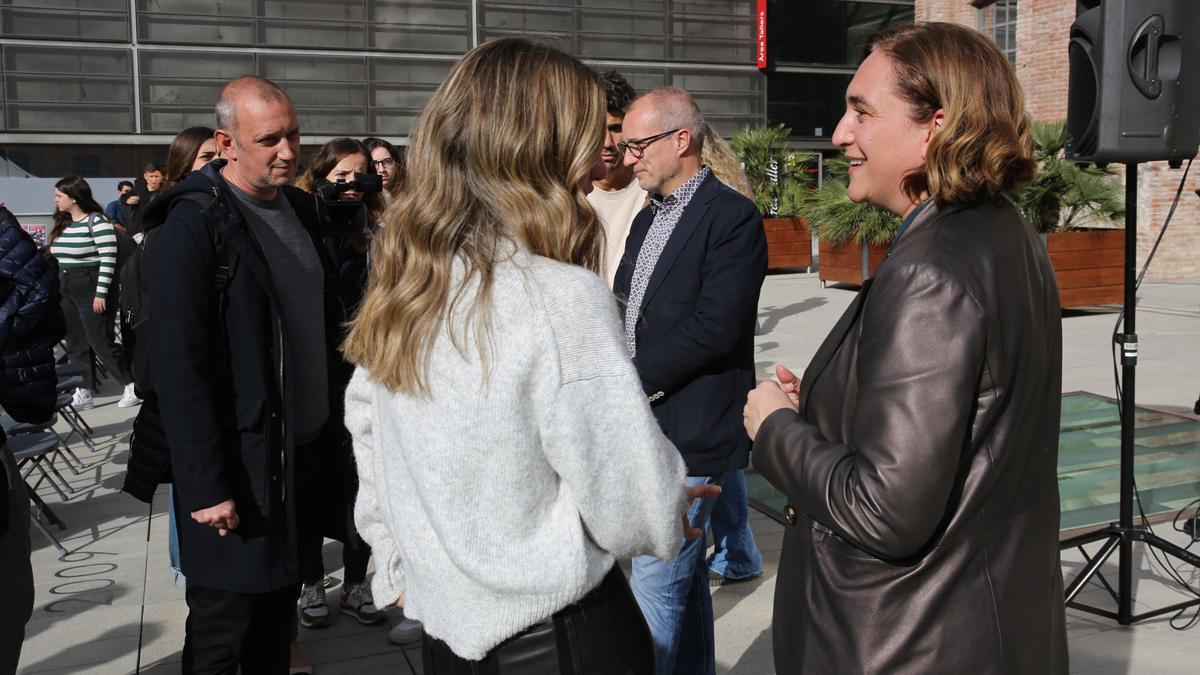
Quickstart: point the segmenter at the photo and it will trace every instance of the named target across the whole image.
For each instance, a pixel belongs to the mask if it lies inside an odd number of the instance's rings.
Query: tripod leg
[[[1107,580],[1102,572],[1097,572],[1096,575],[1097,579],[1100,583],[1115,601],[1119,599],[1116,591]],[[1078,546],[1077,549],[1085,559],[1090,560],[1090,557],[1087,552],[1082,546]]]
[[[1196,568],[1200,568],[1200,556],[1174,544],[1151,532],[1147,532],[1142,539],[1147,545],[1158,549]]]
[[[1070,603],[1108,558],[1117,548],[1122,539],[1121,535],[1113,534],[1106,541],[1093,557],[1089,558],[1087,563],[1081,571],[1065,590],[1065,602]]]

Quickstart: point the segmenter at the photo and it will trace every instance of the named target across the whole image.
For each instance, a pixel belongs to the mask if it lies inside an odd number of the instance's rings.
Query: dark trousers
[[[116,309],[114,303],[115,297],[108,300],[108,306],[105,314],[95,314],[93,309],[98,273],[98,268],[77,270],[60,271],[60,280],[63,312],[67,323],[67,356],[70,361],[90,363],[89,349],[93,351],[108,371],[124,386],[133,380],[121,356],[121,347],[115,342],[112,328]],[[89,366],[84,372],[83,388],[95,390],[94,374]]]
[[[553,673],[564,675],[653,675],[655,671],[655,652],[649,629],[620,568],[615,565],[602,582],[578,602],[559,611],[549,620],[531,627],[493,649],[481,661],[469,661],[456,656],[444,642],[426,635],[423,641],[423,671],[425,675],[543,675]]]
[[[302,536],[299,553],[301,580],[305,585],[313,585],[319,583],[324,576],[325,570],[322,550],[324,539],[321,535],[309,532]],[[346,584],[359,584],[364,582],[371,554],[371,549],[356,532],[351,532],[350,543],[342,544],[342,557]]]
[[[182,660],[183,675],[200,674],[236,674],[240,665],[242,674],[286,675],[289,669],[290,645],[295,634],[295,605],[300,589],[293,585],[269,592],[254,594],[241,594],[198,587],[190,582],[185,592],[189,611],[186,623],[186,634]]]
[[[0,462],[0,499],[7,500],[7,521],[0,537],[0,579],[3,583],[0,599],[0,675],[15,673],[20,659],[26,624],[32,613],[34,601],[34,582],[30,559],[31,545],[29,534],[30,522],[30,505],[23,480],[15,469],[15,464],[7,447],[3,447],[0,439],[0,451],[8,456]]]
[[[343,541],[342,555],[346,584],[358,584],[364,582],[372,550],[358,533],[353,523],[353,512],[357,491],[356,469],[351,457],[352,449],[348,441],[343,446],[324,437],[299,445],[297,449],[297,466],[304,477],[297,491],[301,509],[299,547],[299,567],[302,584],[310,585],[320,582],[325,573],[322,548],[325,536]]]

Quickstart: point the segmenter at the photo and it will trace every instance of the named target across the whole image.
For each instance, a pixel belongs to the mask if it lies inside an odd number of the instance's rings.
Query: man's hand
[[[721,492],[720,486],[709,483],[705,483],[692,486],[685,487],[685,494],[688,500],[688,512],[694,500],[718,496]],[[686,510],[682,517],[683,532],[685,540],[694,540],[704,536],[705,532],[703,529],[693,527],[688,519],[688,514]]]
[[[192,512],[191,517],[200,524],[218,528],[219,536],[225,536],[232,530],[237,528],[239,521],[235,506],[234,500],[228,499],[214,506]]]
[[[99,315],[105,313],[106,309],[106,300],[103,298],[95,297],[93,301],[93,312]]]
[[[127,197],[126,203],[132,205],[137,205],[140,201],[140,197],[136,195]]]
[[[798,412],[799,402],[799,379],[788,369],[778,365],[777,372],[781,382],[765,381],[761,382],[756,389],[749,393],[743,412],[743,423],[749,437],[753,441],[763,420],[773,413],[781,409],[790,409]]]

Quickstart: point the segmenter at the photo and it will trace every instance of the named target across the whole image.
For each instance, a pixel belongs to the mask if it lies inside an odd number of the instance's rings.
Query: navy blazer
[[[637,353],[633,360],[664,434],[677,446],[692,476],[712,475],[747,466],[750,444],[741,422],[747,392],[755,386],[753,343],[759,295],[768,262],[762,219],[754,203],[710,175],[700,185],[672,233],[653,271],[642,302],[636,327]],[[653,208],[647,207],[636,216],[626,243],[626,251],[614,278],[614,292],[623,304],[627,303],[635,262],[653,219]]]

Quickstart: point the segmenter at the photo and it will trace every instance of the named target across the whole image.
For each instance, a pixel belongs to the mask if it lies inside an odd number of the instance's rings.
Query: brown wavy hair
[[[104,216],[104,209],[94,198],[89,184],[84,179],[77,176],[67,176],[56,182],[54,187],[68,197],[75,200],[82,211],[89,216],[94,213]],[[50,242],[55,241],[73,221],[71,214],[56,209],[52,217],[53,226],[51,231]]]
[[[367,292],[342,348],[347,359],[369,370],[371,377],[392,389],[411,394],[428,394],[426,364],[437,336],[446,334],[460,352],[465,352],[466,336],[472,334],[486,373],[489,299],[496,265],[510,257],[513,243],[534,254],[598,271],[603,252],[603,234],[597,217],[578,187],[598,160],[603,138],[606,104],[598,76],[579,60],[553,48],[518,38],[506,38],[483,44],[462,57],[439,87],[415,126],[409,151],[411,163],[421,169],[410,174],[405,189],[387,210],[374,244]],[[457,304],[469,300],[465,321],[455,322]]]
[[[406,156],[399,151],[390,141],[377,137],[368,137],[361,140],[364,146],[371,154],[377,148],[381,147],[385,149],[395,164],[397,175],[389,195],[394,198],[403,188],[403,184],[407,173]],[[370,166],[375,167],[373,160]],[[371,159],[371,155],[369,154],[367,159]]]
[[[315,194],[317,183],[326,179],[326,177],[340,161],[346,157],[357,154],[365,157],[366,173],[376,174],[369,150],[361,141],[347,137],[339,137],[329,141],[322,146],[305,171],[296,181],[296,187]],[[367,206],[368,222],[372,225],[378,223],[383,211],[383,196],[381,192],[363,193],[362,201]]]
[[[1031,120],[1026,111],[1023,92],[1012,65],[991,40],[976,31],[955,24],[931,22],[900,27],[877,33],[869,42],[868,51],[883,51],[892,62],[895,91],[909,104],[911,120],[927,123],[940,108],[945,115],[942,127],[929,142],[924,167],[908,174],[902,182],[902,190],[915,201],[928,194],[940,207],[999,199],[1003,193],[1030,181],[1036,169],[1031,132]]]
[[[167,158],[164,184],[164,188],[172,186],[190,172],[201,147],[205,141],[214,138],[215,131],[211,127],[201,126],[196,126],[185,129],[174,137],[169,148]]]

